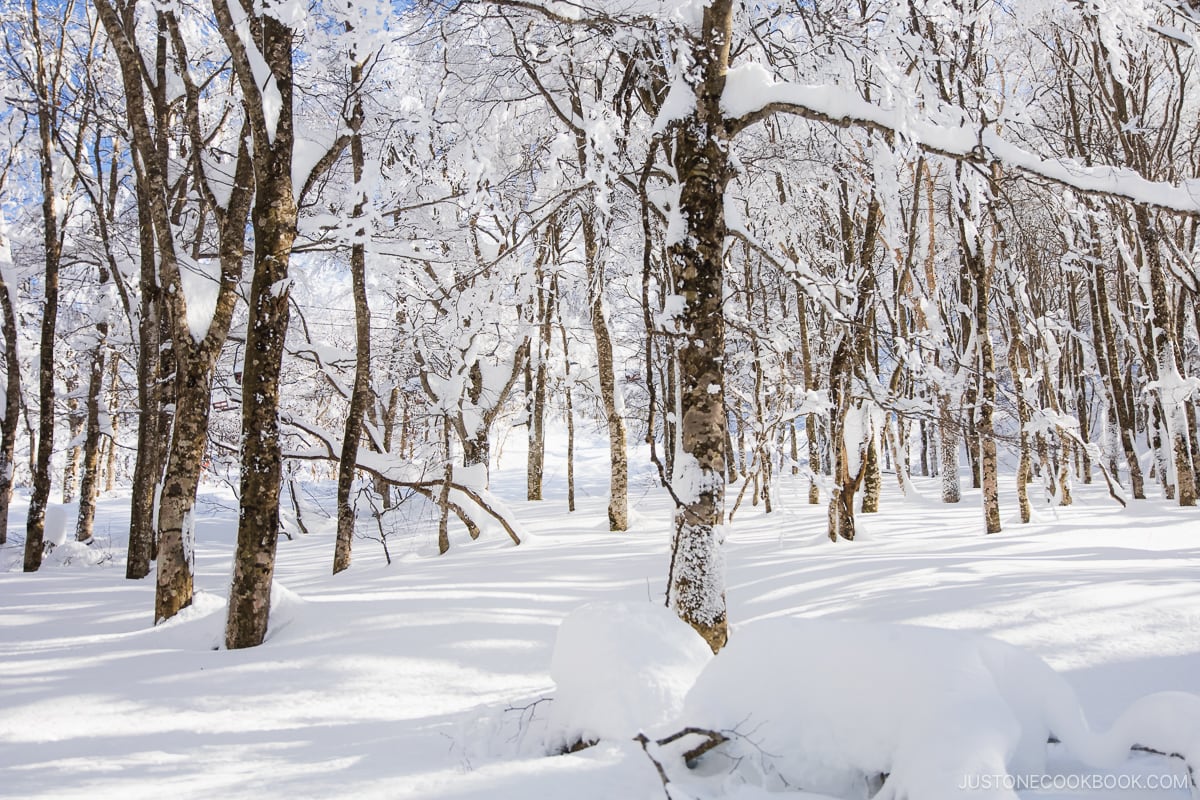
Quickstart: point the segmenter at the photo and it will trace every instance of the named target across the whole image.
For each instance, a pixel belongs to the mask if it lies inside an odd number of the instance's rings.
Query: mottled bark
[[[584,210],[581,223],[589,288],[589,315],[597,352],[599,382],[609,441],[610,459],[610,488],[608,508],[609,530],[622,532],[628,528],[628,470],[626,448],[626,427],[618,397],[619,388],[616,383],[613,348],[604,299],[603,265],[600,258],[593,210]]]
[[[453,481],[453,467],[451,451],[451,427],[448,420],[443,420],[442,430],[444,463],[443,468],[443,478],[437,498],[437,503],[440,511],[439,516],[437,539],[439,555],[445,554],[450,548],[448,524],[451,504],[449,498],[450,489]]]
[[[829,432],[832,455],[832,472],[833,484],[829,501],[827,533],[831,541],[854,540],[856,533],[854,500],[864,480],[866,454],[864,441],[847,442],[845,426],[849,413],[861,413],[861,400],[856,401],[852,396],[853,366],[853,345],[846,334],[835,349],[830,368],[830,398],[831,402]],[[857,469],[851,470],[851,460],[857,464]],[[850,450],[851,446],[856,448],[852,459]]]
[[[68,431],[68,444],[64,462],[61,486],[61,502],[67,504],[75,501],[82,450],[79,442],[84,430],[86,419],[86,412],[81,412],[78,395],[79,384],[78,363],[72,363],[69,371],[65,377],[66,400]]]
[[[62,237],[56,204],[59,188],[56,184],[57,171],[54,164],[55,98],[51,85],[51,67],[45,63],[46,48],[41,35],[39,1],[30,0],[30,16],[35,54],[34,79],[37,101],[39,174],[41,179],[44,259],[42,313],[38,363],[38,432],[32,494],[28,508],[23,568],[25,572],[38,571],[43,560],[45,514],[51,487],[51,459],[53,454],[55,426],[54,347],[57,325],[60,265],[62,257]]]
[[[0,265],[0,305],[4,350],[4,364],[6,372],[3,417],[0,421],[0,545],[7,542],[9,508],[12,496],[15,467],[15,446],[19,420],[21,391],[17,323],[15,308],[10,292],[16,287],[10,287],[5,265]]]
[[[90,542],[93,537],[94,522],[100,474],[101,436],[101,412],[108,328],[107,320],[97,323],[97,341],[93,351],[90,367],[86,403],[86,421],[84,435],[79,507],[76,524],[76,541]],[[101,287],[108,281],[102,276]]]
[[[1019,515],[1022,523],[1030,523],[1032,515],[1028,494],[1028,484],[1032,477],[1032,462],[1029,438],[1027,427],[1031,419],[1032,411],[1027,395],[1026,382],[1030,374],[1029,354],[1022,338],[1017,316],[1014,310],[1008,310],[1009,343],[1009,367],[1013,382],[1020,428],[1019,433],[1019,449],[1016,482]]]
[[[350,499],[356,468],[365,412],[371,397],[370,372],[371,365],[370,328],[371,319],[366,287],[366,229],[361,227],[355,230],[355,238],[351,246],[350,263],[355,319],[355,376],[343,436],[337,479],[337,528],[332,573],[337,574],[350,566],[356,513]],[[358,92],[362,79],[363,65],[356,63],[351,70],[351,83],[354,94],[353,107],[349,124],[353,132],[350,142],[352,173],[356,186],[362,182],[365,165],[365,155],[360,131],[364,117],[362,103]],[[360,195],[352,211],[354,219],[362,217],[368,198]]]
[[[166,64],[167,60],[165,23],[161,14],[156,18],[159,35],[155,41],[154,82],[148,97],[143,81],[143,60],[132,36],[137,24],[135,1],[114,5],[107,0],[96,0],[95,6],[118,60],[134,151],[136,203],[139,226],[140,302],[138,318],[138,445],[133,480],[126,578],[139,579],[148,575],[156,550],[156,499],[168,435],[164,411],[164,377],[169,374],[167,342],[163,334],[167,327],[161,302],[156,249],[169,259],[174,250],[169,231],[160,230],[158,224],[166,215],[166,168],[164,162],[167,144]],[[152,127],[146,112],[149,99],[155,123]]]
[[[547,287],[543,285],[546,277],[542,268],[542,260],[540,256],[535,263],[537,346],[531,349],[531,356],[526,366],[526,387],[528,450],[526,470],[526,495],[528,501],[539,501],[543,499],[543,481],[545,454],[545,427],[547,380],[547,361],[549,357],[552,328],[552,319],[557,283],[556,276],[552,277]]]
[[[256,191],[251,216],[254,235],[254,272],[248,300],[249,310],[244,368],[239,523],[225,634],[226,648],[235,649],[260,645],[266,636],[278,533],[282,462],[278,413],[281,364],[289,318],[289,266],[298,213],[292,175],[294,135],[292,101],[292,56],[293,32],[286,24],[269,15],[253,16],[248,23],[277,89],[280,103],[278,119],[266,120],[257,73],[238,34],[227,0],[213,0],[213,6],[243,94],[243,105],[250,123]]]
[[[725,232],[724,193],[732,174],[728,160],[728,133],[720,105],[728,67],[732,30],[733,0],[715,0],[704,9],[701,30],[687,43],[693,69],[686,73],[695,101],[692,113],[675,125],[675,168],[680,182],[679,213],[686,230],[667,247],[674,278],[674,292],[685,300],[679,325],[688,333],[679,346],[680,453],[676,456],[673,482],[678,500],[668,588],[669,602],[683,620],[697,630],[715,652],[726,644],[728,631],[721,546],[724,508],[725,443],[723,269]]]
[[[1069,506],[1073,504],[1070,469],[1074,445],[1064,437],[1060,443],[1062,449],[1057,479],[1059,506]]]
[[[940,439],[938,448],[940,457],[941,497],[943,503],[958,503],[961,499],[959,452],[959,427],[952,414],[950,400],[946,393],[938,396],[939,415],[938,434]]]
[[[567,478],[568,512],[575,512],[575,481],[574,466],[575,430],[571,381],[570,354],[568,344],[568,338],[565,325],[562,325],[560,320],[560,332],[563,350],[565,411],[567,427]],[[648,435],[653,436],[652,429]]]
[[[155,501],[165,450],[165,442],[159,431],[162,402],[162,387],[160,383],[160,328],[158,290],[154,252],[153,224],[146,197],[145,181],[140,179],[137,183],[140,256],[140,292],[138,324],[137,373],[138,414],[137,447],[131,490],[131,511],[126,574],[126,579],[140,579],[148,576],[155,548],[157,521],[155,517]]]
[[[973,445],[978,449],[972,463],[977,486],[982,489],[984,523],[986,533],[998,533],[1001,529],[998,495],[998,469],[994,422],[997,392],[996,371],[989,319],[989,310],[995,251],[987,252],[983,231],[985,220],[974,210],[969,195],[972,191],[983,192],[983,187],[973,187],[965,181],[963,164],[957,164],[955,178],[961,200],[954,210],[963,262],[963,293],[970,301],[969,339],[974,342],[977,379],[969,384],[971,399],[975,406],[974,435],[968,440],[968,450]],[[998,177],[998,168],[994,168],[991,177],[993,183]]]
[[[206,448],[206,436],[210,406],[211,373],[201,365],[181,365],[176,377],[175,412],[172,443],[168,455],[160,495],[157,532],[158,542],[158,561],[156,575],[155,623],[168,619],[191,604],[193,594],[194,530],[193,508]]]
[[[872,429],[867,440],[864,464],[863,496],[860,510],[864,513],[878,513],[882,484],[878,442],[878,434]]]

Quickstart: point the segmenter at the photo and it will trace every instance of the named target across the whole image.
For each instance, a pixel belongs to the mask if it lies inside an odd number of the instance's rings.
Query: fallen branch
[[[1140,752],[1157,755],[1169,758],[1182,760],[1187,771],[1192,791],[1193,796],[1196,797],[1198,787],[1194,771],[1192,766],[1185,755],[1177,752],[1169,753],[1146,746],[1135,744],[1130,749],[1135,752]]]
[[[1168,758],[1182,760],[1188,774],[1193,796],[1194,797],[1200,796],[1200,788],[1197,783],[1193,767],[1184,754],[1177,752],[1167,752],[1143,745],[1135,744],[1130,747],[1130,752],[1138,752],[1162,756]],[[1047,740],[1047,744],[1061,744],[1061,740],[1052,735]]]
[[[664,766],[650,751],[650,741],[644,733],[640,733],[633,739],[638,742],[658,773],[668,800],[671,800],[671,794],[669,786],[670,780],[666,773]]]
[[[656,741],[658,746],[665,746],[690,735],[696,735],[704,737],[703,742],[684,753],[684,760],[689,765],[711,750],[728,741],[729,737],[717,731],[695,727],[685,727],[679,731]]]

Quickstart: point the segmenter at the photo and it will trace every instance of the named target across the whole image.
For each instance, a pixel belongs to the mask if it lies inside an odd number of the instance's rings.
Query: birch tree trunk
[[[51,459],[53,454],[55,425],[55,343],[59,298],[59,275],[62,256],[61,222],[57,203],[59,187],[56,183],[53,136],[56,126],[51,66],[46,63],[45,43],[41,34],[39,1],[30,0],[29,11],[36,55],[33,78],[37,104],[39,172],[41,180],[44,260],[42,313],[38,363],[38,431],[32,495],[28,506],[23,568],[25,572],[38,571],[43,559],[46,508],[51,490]]]
[[[355,332],[356,350],[355,375],[343,437],[337,482],[337,529],[332,573],[337,574],[350,566],[356,515],[350,496],[356,469],[365,412],[371,395],[370,376],[371,359],[370,326],[371,319],[366,287],[366,228],[362,227],[355,231],[355,239],[351,246],[350,265],[355,315]],[[349,125],[352,131],[350,146],[353,178],[356,186],[363,181],[365,157],[360,129],[364,115],[359,89],[364,66],[357,62],[352,68],[350,77],[354,99]],[[355,218],[362,217],[366,207],[367,197],[360,194],[352,213]]]
[[[526,496],[528,501],[541,501],[543,497],[543,486],[545,451],[545,424],[547,392],[547,362],[550,351],[553,312],[557,284],[555,275],[545,286],[546,278],[543,268],[543,258],[540,252],[535,262],[535,285],[536,301],[534,306],[538,333],[535,347],[531,345],[530,357],[526,365],[527,386],[526,391],[528,439],[528,448],[526,476]]]
[[[12,496],[15,468],[15,446],[19,422],[21,390],[17,322],[12,292],[15,288],[10,285],[7,269],[9,263],[0,263],[0,307],[4,346],[4,360],[6,377],[3,412],[3,418],[0,422],[0,545],[7,542],[9,508]]]
[[[225,635],[226,648],[235,649],[260,645],[267,633],[278,530],[282,464],[278,411],[280,373],[289,317],[289,266],[298,213],[292,175],[294,137],[292,64],[293,30],[271,15],[251,16],[249,28],[273,79],[280,103],[277,119],[267,120],[256,70],[237,31],[227,0],[213,0],[213,6],[237,76],[252,136],[256,193],[251,217],[254,236],[254,272],[250,289],[243,391],[239,524]]]
[[[732,174],[728,160],[728,133],[720,102],[726,79],[732,35],[733,0],[714,0],[704,8],[701,30],[686,37],[686,55],[693,67],[685,77],[694,97],[694,110],[675,127],[675,170],[680,182],[679,213],[685,231],[667,246],[674,279],[674,292],[685,300],[679,327],[688,332],[678,348],[680,421],[679,444],[672,480],[677,502],[668,589],[669,604],[717,651],[728,641],[722,546],[723,540],[726,418],[724,394],[725,322],[723,308],[723,271],[725,234],[724,193]]]
[[[610,488],[608,510],[609,530],[623,531],[628,529],[628,469],[626,449],[627,434],[615,376],[613,346],[605,307],[602,270],[593,210],[583,210],[581,223],[589,288],[589,305],[590,319],[597,352],[599,384],[609,437],[610,463]]]

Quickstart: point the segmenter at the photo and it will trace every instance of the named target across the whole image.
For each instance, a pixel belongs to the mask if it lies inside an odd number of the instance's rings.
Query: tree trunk
[[[116,486],[118,464],[116,456],[117,452],[117,440],[119,425],[119,417],[113,413],[113,409],[119,407],[120,401],[119,385],[120,371],[120,362],[116,357],[109,359],[111,378],[108,405],[106,412],[109,428],[105,446],[105,493],[111,493]]]
[[[133,45],[132,35],[136,27],[135,3],[125,3],[115,7],[107,0],[94,2],[120,64],[125,106],[135,150],[140,157],[134,158],[136,201],[139,227],[140,303],[138,318],[138,443],[133,479],[126,578],[139,579],[148,575],[156,550],[156,499],[169,433],[169,423],[163,402],[166,376],[171,374],[168,330],[161,299],[156,248],[169,257],[173,250],[168,232],[155,229],[164,211],[166,177],[164,162],[167,144],[166,62],[167,58],[164,15],[158,13],[153,85],[149,96],[155,122],[153,129],[146,115],[147,95],[144,89],[142,53]]]
[[[1015,311],[1009,309],[1008,320],[1010,336],[1009,349],[1009,366],[1012,377],[1020,427],[1019,434],[1019,452],[1016,479],[1018,506],[1021,523],[1029,523],[1032,517],[1028,494],[1028,485],[1032,475],[1032,467],[1028,427],[1031,417],[1031,410],[1026,393],[1026,381],[1030,372],[1029,358],[1024,342],[1021,337],[1021,331]]]
[[[51,460],[53,453],[55,425],[55,360],[54,349],[59,299],[59,274],[62,255],[62,242],[57,205],[58,188],[55,183],[53,106],[49,90],[47,68],[43,58],[45,49],[41,39],[38,0],[31,0],[30,11],[36,54],[35,85],[38,96],[39,173],[41,178],[44,258],[42,319],[39,349],[39,385],[38,402],[39,420],[36,461],[33,477],[33,490],[28,508],[23,568],[25,572],[38,571],[43,560],[45,515],[51,488]]]
[[[292,159],[294,139],[292,108],[292,29],[269,14],[251,18],[250,25],[279,94],[280,108],[277,120],[265,120],[258,79],[235,26],[226,0],[212,1],[242,89],[246,110],[252,124],[256,192],[252,217],[254,236],[254,273],[251,285],[244,371],[239,524],[225,636],[226,648],[235,649],[260,645],[267,632],[278,529],[282,465],[278,411],[281,366],[289,318],[289,265],[298,212],[292,179]]]
[[[562,324],[560,319],[560,331],[563,349],[564,369],[564,380],[565,412],[567,427],[567,476],[568,512],[575,512],[575,484],[574,465],[575,431],[571,379],[570,358],[566,326]],[[649,431],[648,436],[653,436],[653,431]]]
[[[76,540],[82,542],[92,541],[100,472],[101,438],[101,411],[105,372],[105,350],[107,346],[108,321],[100,321],[97,325],[97,341],[92,355],[86,403],[86,422],[82,464],[82,478],[80,486],[80,500],[76,528]],[[102,275],[101,287],[107,282],[107,277]]]
[[[696,630],[716,653],[728,639],[721,526],[724,520],[725,437],[723,271],[725,233],[724,192],[732,173],[728,161],[727,133],[720,103],[728,67],[732,30],[733,0],[715,0],[704,8],[700,37],[689,42],[692,69],[686,73],[696,100],[692,113],[676,126],[675,168],[680,181],[679,216],[686,229],[668,246],[668,257],[674,277],[674,293],[684,298],[680,329],[687,332],[679,347],[680,451],[675,460],[672,485],[678,499],[668,589],[669,604]]]
[[[882,485],[879,452],[879,435],[874,429],[872,424],[867,444],[864,464],[863,495],[861,509],[862,513],[878,513],[880,497]]]
[[[451,448],[451,427],[448,420],[443,420],[443,453],[444,457],[443,472],[443,479],[439,492],[437,502],[439,509],[438,538],[438,547],[439,555],[445,554],[450,548],[448,525],[451,503],[449,498],[450,488],[453,481],[453,468]]]
[[[938,427],[941,482],[941,497],[943,503],[958,503],[961,499],[959,452],[960,447],[958,426],[951,412],[949,395],[943,393],[939,397],[939,406],[940,418]]]
[[[540,257],[535,263],[536,307],[538,330],[537,347],[532,350],[537,355],[527,363],[526,369],[529,385],[527,389],[528,419],[528,448],[526,478],[527,500],[540,502],[543,498],[543,486],[545,451],[545,427],[547,380],[547,361],[549,357],[557,278],[552,276],[548,287],[544,287],[545,276],[542,269],[542,261]]]
[[[846,424],[851,414],[862,414],[862,401],[853,399],[851,388],[854,368],[852,353],[856,346],[849,341],[854,332],[846,332],[836,348],[830,366],[830,413],[829,436],[832,453],[832,472],[833,484],[829,503],[827,532],[831,542],[840,539],[851,541],[856,537],[854,500],[866,473],[866,448],[863,441],[846,442]],[[852,471],[850,446],[855,448],[854,459],[857,468]]]
[[[982,227],[984,222],[971,208],[969,192],[982,192],[983,188],[969,186],[964,179],[964,166],[960,163],[955,168],[955,180],[961,198],[955,211],[963,264],[964,292],[972,299],[970,329],[976,352],[977,381],[968,385],[976,409],[975,426],[967,445],[977,453],[972,462],[975,486],[982,488],[983,512],[986,532],[990,534],[1001,530],[998,496],[998,468],[994,424],[997,388],[993,350],[988,316],[989,312],[992,272],[990,261],[995,257],[986,252]],[[990,180],[995,181],[998,176],[994,169]]]
[[[371,319],[366,287],[366,249],[364,240],[367,232],[365,227],[356,230],[350,260],[355,316],[356,357],[355,376],[344,432],[337,479],[337,529],[332,573],[337,574],[350,566],[356,513],[350,499],[356,469],[365,411],[371,396],[370,375],[371,356],[370,337]],[[354,93],[354,104],[349,123],[353,132],[350,143],[352,167],[355,186],[362,182],[365,165],[365,157],[360,130],[365,115],[357,91],[362,79],[363,65],[355,63],[351,71],[351,83]],[[368,199],[360,195],[353,209],[353,217],[361,218]]]
[[[5,544],[7,540],[9,509],[13,491],[15,467],[15,446],[19,420],[21,391],[17,323],[13,293],[16,287],[11,285],[7,269],[10,263],[0,262],[0,307],[3,317],[4,360],[6,376],[2,425],[0,425],[0,544]]]
[[[61,502],[67,504],[75,501],[82,450],[79,442],[86,423],[86,412],[80,413],[77,393],[79,388],[78,364],[73,361],[65,380],[68,432],[68,442],[61,486]]]
[[[158,514],[158,559],[156,583],[155,623],[172,617],[192,602],[194,554],[194,503],[205,456],[210,405],[212,373],[205,364],[181,360],[175,382],[176,388],[174,426],[161,489]]]
[[[583,212],[581,223],[589,288],[589,303],[590,319],[597,350],[599,384],[609,437],[610,461],[610,489],[608,509],[609,530],[623,531],[628,529],[628,470],[626,448],[626,428],[614,368],[614,354],[604,301],[604,285],[593,211],[589,209]]]

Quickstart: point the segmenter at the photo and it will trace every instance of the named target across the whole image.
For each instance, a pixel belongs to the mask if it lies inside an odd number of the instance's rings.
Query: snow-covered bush
[[[653,731],[671,723],[681,711],[683,698],[704,666],[712,659],[711,651],[695,631],[665,607],[649,603],[594,602],[580,607],[564,618],[557,635],[550,672],[557,688],[549,715],[546,745],[555,752],[579,743],[607,739],[629,740],[642,730]]]
[[[844,797],[866,797],[879,788],[878,800],[939,800],[969,795],[975,800],[1016,798],[1004,776],[1038,774],[1044,769],[1047,741],[1052,734],[1079,760],[1094,767],[1112,768],[1126,758],[1135,744],[1186,756],[1191,764],[1200,759],[1200,697],[1182,693],[1159,693],[1136,702],[1106,734],[1091,731],[1070,685],[1041,659],[1000,641],[966,633],[909,626],[779,618],[743,626],[700,675],[683,705],[682,724],[722,731],[731,737],[720,751],[735,760],[735,779],[773,788],[800,787]]]

